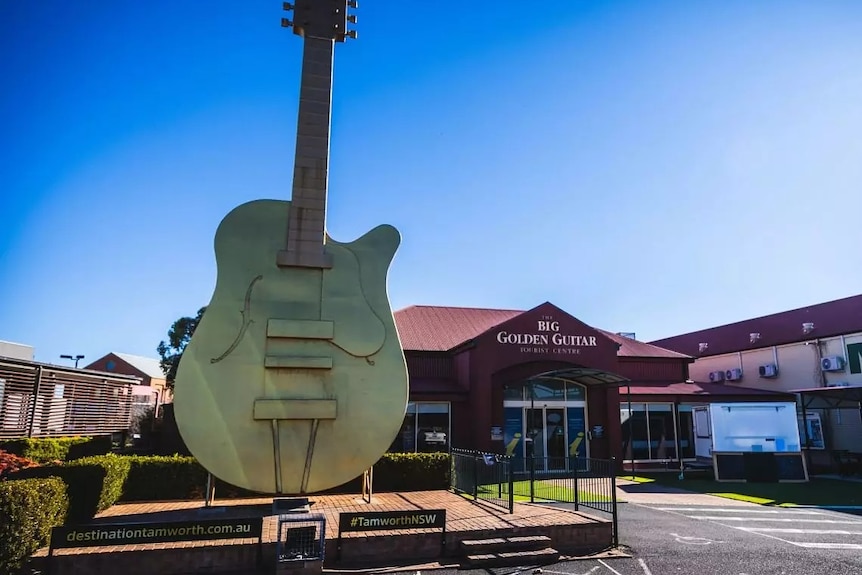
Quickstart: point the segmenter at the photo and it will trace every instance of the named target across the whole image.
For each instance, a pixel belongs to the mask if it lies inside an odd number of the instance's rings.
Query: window
[[[537,377],[523,383],[504,387],[504,400],[517,401],[585,401],[585,396],[584,386],[576,383],[554,378]]]
[[[672,404],[646,404],[636,403],[631,405],[631,413],[627,406],[621,408],[621,426],[623,442],[623,457],[627,460],[658,460],[673,459],[677,458],[676,447],[676,427],[674,421]]]
[[[683,458],[695,458],[694,428],[693,423],[692,406],[688,405],[681,405],[678,407],[679,413],[679,420],[678,433],[679,431],[681,453]]]
[[[389,452],[448,452],[450,447],[450,404],[446,402],[410,402],[400,431],[390,447]]]

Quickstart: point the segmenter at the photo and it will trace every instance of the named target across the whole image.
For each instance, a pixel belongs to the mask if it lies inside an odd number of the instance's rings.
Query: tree
[[[172,389],[182,355],[201,319],[206,309],[205,305],[199,309],[195,317],[183,317],[175,321],[168,331],[168,340],[160,342],[157,348],[160,358],[160,366],[166,377],[166,384],[168,388]]]

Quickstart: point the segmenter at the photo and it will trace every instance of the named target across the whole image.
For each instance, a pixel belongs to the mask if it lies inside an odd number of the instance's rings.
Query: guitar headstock
[[[347,13],[348,8],[358,8],[357,0],[295,0],[295,3],[283,2],[284,11],[294,11],[294,17],[292,21],[287,18],[282,18],[281,23],[283,27],[293,27],[295,33],[301,36],[333,40],[341,43],[348,37],[353,39],[357,37],[356,31],[347,29],[348,23],[356,24],[356,16]]]

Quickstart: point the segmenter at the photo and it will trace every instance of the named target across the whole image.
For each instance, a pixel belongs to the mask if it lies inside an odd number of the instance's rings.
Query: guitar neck
[[[304,41],[292,195],[285,249],[279,252],[277,262],[281,266],[315,267],[322,268],[331,267],[331,259],[325,251],[325,218],[326,214],[333,72],[334,41],[330,39],[305,36]]]

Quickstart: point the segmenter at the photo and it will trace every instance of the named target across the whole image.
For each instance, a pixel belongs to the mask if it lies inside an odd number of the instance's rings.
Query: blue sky
[[[335,239],[350,240],[382,222],[397,226],[404,240],[390,273],[389,290],[394,309],[416,304],[530,308],[549,300],[587,323],[612,331],[632,331],[647,340],[861,293],[862,197],[862,3],[850,1],[578,1],[442,3],[364,0],[357,11],[359,39],[336,48],[328,229]],[[215,281],[212,237],[221,218],[237,204],[256,198],[289,199],[302,40],[280,25],[281,1],[220,0],[212,3],[53,1],[0,3],[0,339],[35,345],[37,360],[59,362],[60,353],[84,353],[89,361],[112,350],[151,356],[173,320],[207,303]]]

